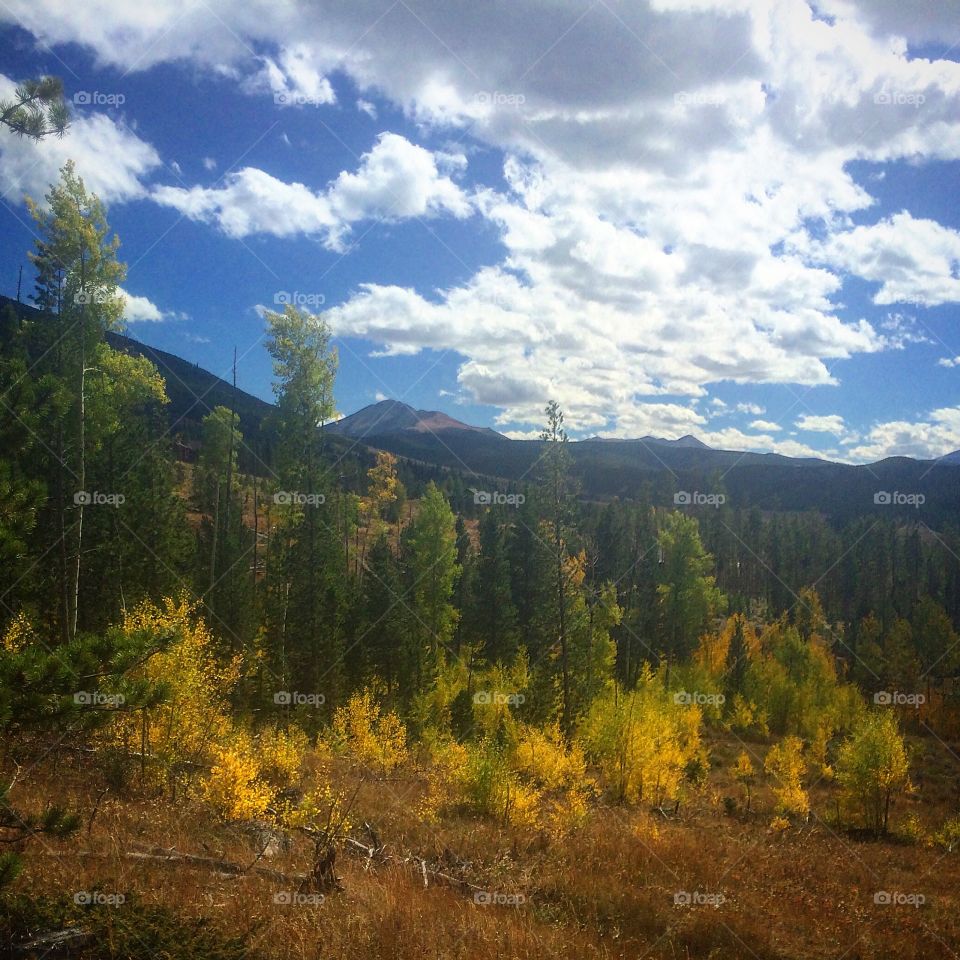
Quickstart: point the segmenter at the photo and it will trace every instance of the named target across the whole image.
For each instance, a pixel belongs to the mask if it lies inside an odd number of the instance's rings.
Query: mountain
[[[457,420],[442,412],[418,410],[400,401],[386,399],[360,410],[328,425],[325,429],[332,433],[353,438],[380,437],[409,431],[428,434],[445,433],[451,431],[461,431],[507,439],[491,429],[473,426]]]
[[[891,513],[932,526],[955,522],[960,513],[960,450],[934,461],[897,457],[858,467],[819,459],[713,449],[690,435],[675,440],[647,437],[636,439],[596,438],[570,442],[571,473],[582,497],[595,500],[645,497],[659,506],[672,506],[681,492],[708,494],[722,492],[732,507],[773,511],[817,510],[839,523],[863,515],[880,516]],[[436,411],[424,411],[387,399],[326,426],[331,451],[353,483],[360,483],[370,449],[384,449],[415,463],[410,468],[451,471],[467,483],[537,484],[544,443],[538,440],[512,440],[490,429],[472,426]],[[188,361],[119,334],[107,335],[113,348],[149,358],[165,378],[170,402],[166,409],[172,432],[194,446],[200,435],[200,421],[214,406],[234,404],[246,443],[241,451],[242,469],[268,473],[275,438],[269,417],[273,406]],[[0,310],[7,304],[23,314],[37,315],[35,309],[0,296]]]
[[[674,440],[649,436],[636,439],[627,439],[594,436],[586,439],[590,442],[598,442],[631,443],[661,445],[672,447],[685,447],[699,449],[712,449],[697,438],[691,435],[687,435]]]

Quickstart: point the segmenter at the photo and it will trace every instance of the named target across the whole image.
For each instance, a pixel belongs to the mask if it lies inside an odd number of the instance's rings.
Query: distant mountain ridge
[[[570,442],[571,474],[582,497],[595,500],[644,498],[669,508],[681,492],[724,493],[728,506],[772,511],[817,510],[840,521],[859,516],[895,513],[928,524],[957,523],[960,511],[960,450],[931,461],[896,456],[871,464],[854,466],[820,459],[714,449],[690,435],[673,440],[648,437],[635,439],[595,438]],[[537,440],[513,440],[493,430],[469,425],[441,412],[417,410],[401,401],[385,400],[326,425],[330,443],[344,458],[363,449],[384,449],[411,461],[460,474],[466,482],[537,483],[540,473],[544,442]],[[148,357],[165,377],[171,433],[194,445],[201,435],[200,421],[215,405],[233,406],[239,414],[245,440],[242,469],[267,469],[254,463],[270,464],[275,438],[270,416],[274,405],[233,386],[195,364],[113,332],[106,337],[113,348]],[[34,308],[0,296],[0,309],[9,304],[24,315],[38,315]],[[904,504],[903,495],[922,494],[925,499],[919,508]]]
[[[437,411],[418,410],[401,401],[386,399],[363,408],[327,425],[325,429],[334,434],[356,438],[372,436],[384,436],[409,431],[431,434],[448,431],[466,431],[506,439],[500,434],[489,428],[477,427],[455,419],[444,413]]]
[[[713,449],[694,436],[689,434],[676,439],[659,438],[648,435],[640,438],[632,439],[594,436],[586,439],[591,442],[623,442],[661,444],[673,447],[682,447],[706,450]]]

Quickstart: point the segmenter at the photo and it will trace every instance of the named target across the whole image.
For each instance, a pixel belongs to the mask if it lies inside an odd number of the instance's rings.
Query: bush
[[[803,743],[797,736],[789,736],[771,748],[765,760],[765,771],[774,778],[776,784],[773,789],[776,800],[776,813],[781,816],[807,816],[810,808],[809,797],[802,784],[802,779],[807,769],[807,764],[803,754]]]
[[[580,736],[588,758],[599,766],[604,782],[618,802],[650,801],[655,807],[678,797],[688,764],[700,751],[701,712],[696,705],[678,704],[663,688],[659,679],[646,668],[635,690],[627,692],[615,686],[595,701],[580,730]]]
[[[899,733],[897,719],[891,710],[867,714],[855,726],[850,737],[839,748],[836,765],[836,777],[844,804],[864,828],[879,833],[887,833],[890,807],[895,795],[909,786],[909,763],[904,742]]]
[[[389,773],[408,759],[406,729],[399,717],[393,712],[382,713],[381,708],[370,690],[352,696],[345,706],[338,708],[334,716],[330,737],[332,747],[349,755],[362,765],[376,767],[384,774]]]

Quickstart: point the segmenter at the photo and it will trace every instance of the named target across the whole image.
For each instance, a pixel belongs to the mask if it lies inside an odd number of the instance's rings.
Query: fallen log
[[[237,877],[252,873],[289,884],[300,884],[307,880],[307,875],[299,873],[287,874],[269,868],[256,866],[245,866],[217,858],[180,852],[174,848],[153,847],[135,843],[143,849],[123,852],[119,855],[124,859],[142,862],[170,865],[190,865],[212,869],[224,876]],[[73,851],[39,852],[39,856],[76,857],[87,859],[110,860],[115,855],[98,851],[79,850]]]
[[[287,874],[266,867],[254,866],[245,866],[217,858],[181,852],[174,847],[169,848],[144,846],[141,851],[125,852],[125,858],[136,860],[200,866],[215,870],[227,876],[239,876],[252,873],[283,882],[300,884],[308,879],[307,875],[298,873],[294,874]]]
[[[484,889],[463,879],[428,866],[425,858],[415,856],[397,857],[387,854],[382,845],[378,848],[364,844],[356,839],[347,837],[344,841],[345,849],[367,859],[368,865],[377,862],[399,866],[406,866],[418,871],[423,879],[424,888],[428,886],[431,879],[441,885],[457,888],[469,893],[484,892]]]
[[[30,957],[54,957],[67,955],[82,948],[88,944],[93,935],[77,927],[72,927],[48,932],[32,938],[28,941],[13,945],[12,949],[15,956]]]

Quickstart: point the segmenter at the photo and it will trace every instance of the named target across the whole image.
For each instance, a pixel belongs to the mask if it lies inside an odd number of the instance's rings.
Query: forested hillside
[[[334,416],[338,359],[327,321],[292,306],[265,314],[275,405],[120,336],[122,264],[102,206],[68,164],[44,203],[34,204],[34,310],[7,303],[0,312],[0,655],[2,943],[10,955],[42,956],[53,944],[76,956],[712,956],[813,957],[835,947],[855,914],[863,956],[940,956],[956,940],[957,740],[960,736],[960,545],[953,468],[926,466],[934,509],[881,511],[872,494],[892,477],[878,464],[842,490],[864,490],[864,508],[808,509],[832,490],[839,466],[760,463],[638,477],[629,447],[568,442],[561,408],[545,397],[543,435],[516,461],[496,459],[503,438],[470,435],[478,472],[459,454],[439,465],[410,445],[406,459],[324,429]],[[924,897],[925,908],[878,913],[878,895]]]

